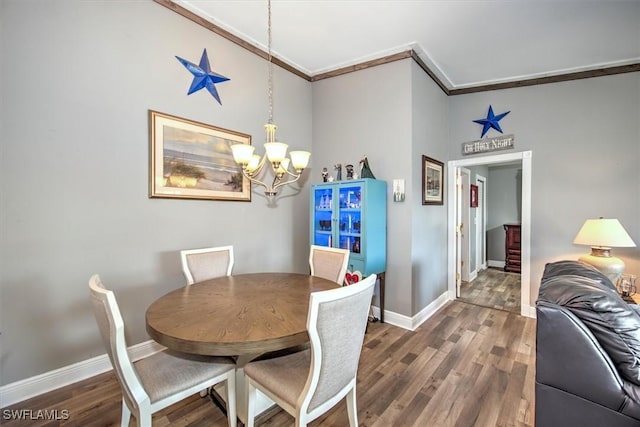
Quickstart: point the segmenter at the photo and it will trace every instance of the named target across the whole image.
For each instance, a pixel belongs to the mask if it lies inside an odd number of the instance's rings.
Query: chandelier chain
[[[271,201],[275,197],[279,188],[286,185],[292,184],[298,181],[303,171],[308,165],[310,155],[309,151],[290,151],[290,158],[286,155],[288,145],[277,141],[275,135],[277,127],[273,122],[273,67],[272,44],[272,19],[271,0],[268,0],[268,57],[268,88],[269,114],[268,123],[264,125],[266,136],[264,145],[265,153],[262,157],[253,153],[255,148],[246,144],[238,143],[231,146],[235,162],[242,166],[243,182],[246,179],[265,188],[265,194]],[[270,165],[274,176],[270,185],[260,178],[258,178],[265,165]],[[289,170],[289,164],[293,167],[293,171]]]
[[[269,111],[269,116],[268,123],[273,125],[273,75],[272,52],[272,32],[271,9],[271,0],[268,0],[268,89]]]

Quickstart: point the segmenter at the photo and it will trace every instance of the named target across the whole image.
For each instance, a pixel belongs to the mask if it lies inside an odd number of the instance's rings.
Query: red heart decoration
[[[358,271],[356,271],[352,273],[348,271],[345,275],[345,283],[346,285],[350,285],[356,283],[360,281],[362,277],[362,274]]]

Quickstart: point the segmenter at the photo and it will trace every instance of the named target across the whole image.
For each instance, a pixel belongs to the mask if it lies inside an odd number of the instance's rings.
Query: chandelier
[[[231,146],[235,162],[242,166],[242,175],[252,182],[265,187],[265,195],[272,197],[276,195],[279,187],[296,182],[300,177],[303,171],[307,167],[311,153],[307,151],[290,151],[290,160],[287,156],[288,145],[277,141],[276,136],[277,127],[273,122],[273,68],[271,46],[272,42],[271,7],[271,0],[268,0],[268,83],[269,117],[268,122],[264,126],[266,134],[266,142],[264,143],[265,153],[262,157],[254,153],[255,147],[247,144],[235,144]],[[272,183],[269,185],[258,178],[267,162],[270,166],[274,175]],[[289,169],[290,164],[293,170]]]

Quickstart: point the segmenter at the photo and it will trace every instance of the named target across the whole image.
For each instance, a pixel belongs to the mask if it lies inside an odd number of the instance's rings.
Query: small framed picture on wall
[[[423,205],[443,205],[444,172],[443,162],[438,161],[429,157],[422,155],[422,179]]]
[[[473,208],[477,208],[478,206],[478,186],[471,183],[470,188],[470,207]]]

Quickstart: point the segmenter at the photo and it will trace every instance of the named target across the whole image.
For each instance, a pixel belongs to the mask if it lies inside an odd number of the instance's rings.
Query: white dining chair
[[[350,253],[349,250],[315,245],[311,245],[309,257],[309,264],[312,277],[313,276],[324,278],[335,282],[342,286],[344,283]]]
[[[121,427],[129,426],[131,414],[135,416],[138,426],[147,427],[152,426],[152,414],[204,389],[225,381],[227,386],[227,414],[229,427],[237,426],[235,388],[235,363],[228,357],[213,357],[185,354],[164,350],[132,363],[127,350],[123,320],[113,292],[105,289],[97,273],[90,278],[89,284],[92,306],[106,350],[123,393]]]
[[[350,427],[358,427],[356,396],[356,377],[376,276],[372,274],[360,282],[352,285],[326,291],[320,291],[311,293],[307,322],[307,328],[310,340],[310,349],[279,357],[247,363],[244,368],[247,385],[246,391],[248,408],[247,427],[254,427],[256,389],[259,390],[294,417],[296,426],[305,426],[329,410],[346,397],[349,422]]]
[[[186,278],[188,285],[205,280],[219,277],[230,276],[232,272],[234,264],[234,255],[233,246],[222,246],[220,247],[213,247],[198,249],[182,250],[180,253],[183,272]]]

